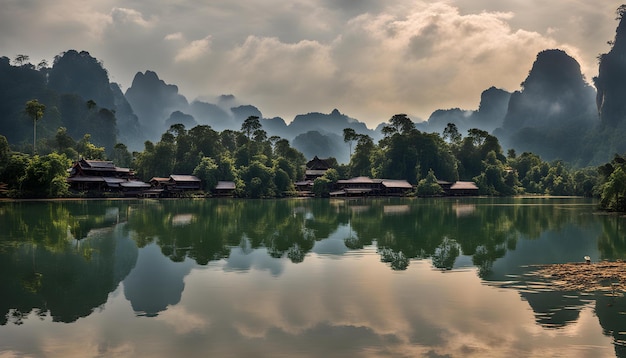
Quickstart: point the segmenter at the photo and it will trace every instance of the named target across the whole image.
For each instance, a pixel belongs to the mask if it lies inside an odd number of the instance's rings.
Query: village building
[[[299,196],[313,196],[312,190],[314,181],[318,178],[323,176],[331,166],[331,162],[327,159],[321,159],[316,156],[306,164],[305,169],[305,176],[304,180],[300,181],[294,183]]]
[[[449,191],[449,195],[456,196],[474,196],[478,195],[479,189],[474,182],[464,181],[458,181],[451,185]]]
[[[236,188],[236,186],[235,182],[231,181],[218,181],[218,182],[213,192],[215,196],[222,197],[229,197],[233,196]]]
[[[413,186],[405,180],[377,179],[372,179],[368,177],[362,176],[344,180],[338,180],[335,185],[336,189],[329,194],[333,196],[402,196],[407,194],[413,190]]]
[[[143,190],[150,188],[150,185],[135,178],[134,172],[127,168],[116,167],[111,161],[91,160],[81,159],[73,164],[69,171],[69,177],[66,179],[72,190],[83,191],[116,192],[120,193],[126,196],[134,196],[138,194]]]

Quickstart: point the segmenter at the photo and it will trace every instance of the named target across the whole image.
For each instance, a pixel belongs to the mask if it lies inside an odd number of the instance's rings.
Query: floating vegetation
[[[553,288],[565,291],[579,291],[583,292],[602,291],[609,292],[613,294],[622,293],[626,291],[626,262],[620,260],[612,262],[608,261],[603,261],[595,263],[574,263],[556,264],[539,266],[537,270],[531,273],[531,275],[549,281]]]

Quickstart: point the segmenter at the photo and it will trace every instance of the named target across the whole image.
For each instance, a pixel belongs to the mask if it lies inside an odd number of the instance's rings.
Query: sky
[[[168,0],[0,0],[0,55],[14,59],[17,54],[26,54],[35,65],[43,59],[52,64],[54,56],[71,49],[88,52],[103,63],[111,80],[127,90],[137,72],[154,71],[168,84],[175,84],[189,101],[198,99],[215,104],[221,94],[233,94],[240,104],[255,104],[266,118],[281,117],[288,123],[298,114],[313,112],[330,113],[333,109],[364,122],[371,128],[402,112],[417,122],[427,119],[434,110],[453,108],[477,110],[482,91],[492,86],[510,91],[519,90],[540,50],[559,48],[580,62],[582,72],[590,83],[597,74],[597,56],[610,50],[607,41],[614,40],[617,23],[615,11],[621,3],[604,0],[437,0],[433,1],[415,0],[230,0],[226,1]]]

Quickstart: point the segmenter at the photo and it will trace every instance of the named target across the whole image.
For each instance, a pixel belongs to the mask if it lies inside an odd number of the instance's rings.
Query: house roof
[[[175,181],[178,182],[200,182],[201,180],[195,176],[191,175],[176,175],[172,174],[171,176],[170,174],[170,179]]]
[[[128,181],[127,181],[120,183],[120,187],[121,186],[125,188],[149,188],[150,186],[150,184],[141,181],[135,180],[130,180]]]
[[[457,181],[449,188],[452,190],[478,190],[478,188],[474,182],[458,181]]]
[[[340,180],[337,181],[338,184],[373,184],[376,182],[375,181],[368,177],[362,176],[360,177],[355,177],[350,179]]]
[[[234,190],[236,187],[234,182],[230,181],[218,181],[218,182],[215,188],[217,190]]]
[[[325,174],[327,170],[328,169],[321,169],[317,170],[311,169],[307,169],[305,173],[308,176],[321,176]]]
[[[412,189],[413,188],[411,184],[408,181],[404,180],[398,180],[384,179],[381,184],[387,188]]]
[[[68,183],[69,182],[104,182],[104,181],[103,177],[99,176],[76,176],[67,178]]]

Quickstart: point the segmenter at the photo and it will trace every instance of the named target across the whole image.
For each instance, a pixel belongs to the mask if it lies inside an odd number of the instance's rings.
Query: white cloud
[[[209,53],[210,51],[211,40],[211,36],[206,36],[205,38],[198,40],[192,41],[179,51],[175,58],[175,62],[187,62],[194,61]]]

